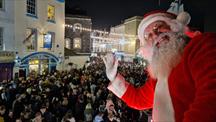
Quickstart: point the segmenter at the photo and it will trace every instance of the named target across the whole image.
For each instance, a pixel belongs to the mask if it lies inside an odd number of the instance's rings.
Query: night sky
[[[160,0],[160,6],[158,0],[66,0],[66,14],[73,14],[84,15],[88,16],[92,18],[93,28],[95,29],[99,29],[108,28],[112,26],[119,25],[123,20],[133,16],[142,16],[147,12],[151,11],[152,10],[168,10],[170,3],[175,0]],[[207,6],[208,2],[202,2],[203,0],[198,2],[198,0],[181,0],[183,1],[185,10],[189,12],[192,16],[191,25],[195,27],[196,28],[203,29],[203,25],[205,12],[208,7]]]

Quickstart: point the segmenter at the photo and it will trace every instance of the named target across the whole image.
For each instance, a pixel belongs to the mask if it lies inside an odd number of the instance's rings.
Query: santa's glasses
[[[144,39],[147,41],[153,41],[153,39],[161,34],[161,33],[168,32],[171,30],[169,25],[167,24],[165,23],[167,22],[161,21],[157,21],[153,23],[148,26],[145,30],[144,35]]]

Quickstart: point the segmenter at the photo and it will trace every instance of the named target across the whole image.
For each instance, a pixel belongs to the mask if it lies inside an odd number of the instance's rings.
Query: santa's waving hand
[[[106,74],[108,78],[110,81],[114,81],[115,78],[117,73],[118,61],[112,53],[108,53],[107,55],[103,57],[103,59],[106,69]]]

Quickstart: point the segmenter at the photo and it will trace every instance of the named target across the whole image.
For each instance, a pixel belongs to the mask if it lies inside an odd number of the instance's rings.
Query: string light
[[[97,48],[97,49],[99,48],[100,50],[103,49],[109,50],[114,52],[118,50],[119,49],[114,48],[108,49],[107,46],[121,45],[130,44],[135,45],[136,42],[134,40],[135,39],[137,38],[137,35],[133,35],[121,33],[117,33],[105,31],[97,30],[89,28],[85,28],[77,26],[69,25],[70,24],[65,24],[65,27],[68,28],[77,29],[82,31],[93,32],[93,34],[91,34],[90,38],[94,40],[91,40],[94,42],[92,42],[93,44],[93,48]],[[94,32],[99,33],[100,36],[96,36],[95,37]],[[126,38],[129,39],[129,40],[125,40]],[[132,39],[133,41],[128,41],[131,40]]]
[[[113,36],[123,36],[131,38],[134,37],[138,37],[136,35],[126,34],[112,33],[114,32],[110,33],[108,31],[94,30],[96,29],[87,28],[79,27],[67,24],[65,24],[65,27],[77,29],[90,32],[96,32],[102,34],[109,34]]]
[[[91,38],[96,39],[109,41],[114,41],[120,39],[118,38],[109,38],[97,36],[91,36]]]

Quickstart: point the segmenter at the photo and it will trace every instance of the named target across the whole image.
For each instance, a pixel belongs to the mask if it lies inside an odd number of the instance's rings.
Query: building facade
[[[73,14],[67,14],[65,18],[65,60],[64,67],[66,67],[65,70],[70,70],[72,67],[68,64],[74,64],[72,65],[78,68],[82,68],[82,67],[88,59],[88,56],[89,58],[92,47],[92,43],[90,39],[90,35],[92,26],[92,22],[90,17],[87,16],[82,14],[78,15],[75,15],[75,13]]]
[[[2,0],[0,0],[0,81],[4,80],[8,80],[12,78],[13,76],[13,71],[15,55],[14,50],[15,43],[14,42],[14,27],[15,29],[14,22],[14,1]]]
[[[139,25],[139,24],[143,18],[143,17],[138,16],[134,16],[134,17],[129,18],[123,21],[125,22],[121,24],[111,28],[110,31],[109,37],[112,38],[113,42],[113,46],[112,47],[117,53],[125,58],[124,60],[127,60],[128,57],[130,61],[130,59],[135,57],[136,51],[139,47],[139,40],[137,36],[137,29]]]
[[[109,38],[109,33],[105,31],[92,31],[91,35],[92,49],[92,53],[97,53],[97,54],[101,53],[105,53],[113,51],[112,50],[112,48],[111,48],[113,44],[112,40]]]
[[[22,76],[24,77],[31,72],[35,72],[36,73],[41,74],[45,72],[50,72],[56,69],[62,70],[62,66],[61,62],[62,62],[64,55],[64,41],[65,5],[64,0],[1,0],[0,4],[4,3],[3,4],[3,9],[0,9],[1,14],[0,15],[1,20],[0,23],[0,30],[3,30],[3,41],[1,41],[0,46],[1,52],[10,51],[14,53],[15,63],[14,69],[14,73],[17,76]]]
[[[65,28],[65,44],[66,52],[67,50],[66,56],[68,55],[72,55],[78,53],[90,53],[91,51],[92,45],[90,39],[90,35],[92,26],[92,22],[90,17],[78,15],[66,15],[65,19],[65,23],[66,27]]]

